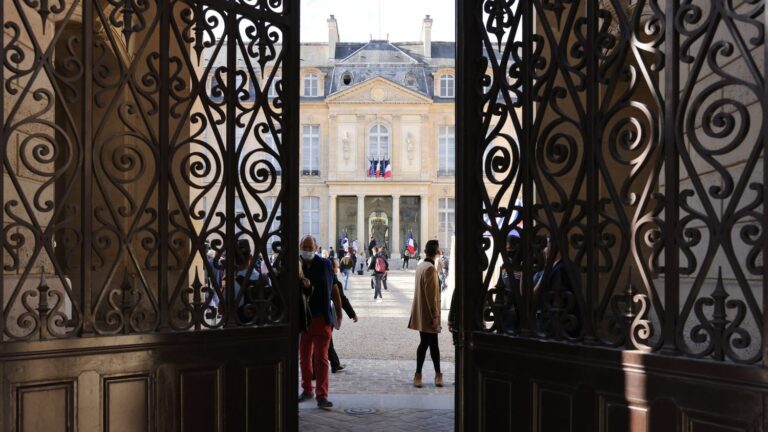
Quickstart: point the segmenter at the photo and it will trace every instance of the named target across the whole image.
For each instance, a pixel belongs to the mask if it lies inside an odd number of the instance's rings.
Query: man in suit
[[[301,383],[303,391],[299,397],[300,402],[310,399],[314,396],[312,382],[313,370],[316,378],[316,396],[318,408],[329,409],[334,406],[328,399],[329,376],[328,359],[328,351],[336,319],[331,300],[334,277],[331,262],[317,254],[318,247],[315,237],[308,235],[302,238],[300,245],[300,254],[304,276],[309,280],[313,288],[309,301],[312,318],[309,328],[300,334],[300,349]]]

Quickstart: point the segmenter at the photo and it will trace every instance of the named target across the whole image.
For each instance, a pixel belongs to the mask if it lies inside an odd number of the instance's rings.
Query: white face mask
[[[304,260],[308,261],[313,259],[315,255],[315,252],[311,251],[306,251],[302,250],[301,252],[300,250],[300,257]]]

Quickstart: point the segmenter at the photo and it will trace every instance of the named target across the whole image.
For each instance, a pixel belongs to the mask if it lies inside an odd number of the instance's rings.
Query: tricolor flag
[[[375,174],[375,161],[373,160],[368,160],[370,161],[370,165],[368,171],[368,175],[369,177],[373,177]]]
[[[348,251],[349,245],[348,237],[346,232],[345,231],[340,241],[341,246],[343,251]]]
[[[409,253],[412,255],[415,253],[415,246],[414,241],[412,236],[412,232],[409,232],[406,241],[406,247]]]
[[[384,171],[384,178],[390,178],[392,175],[391,167],[391,163],[390,160],[385,160],[385,162],[384,162],[386,167]]]
[[[382,162],[384,161],[375,161],[375,175],[376,177],[380,177],[383,175],[382,170]]]

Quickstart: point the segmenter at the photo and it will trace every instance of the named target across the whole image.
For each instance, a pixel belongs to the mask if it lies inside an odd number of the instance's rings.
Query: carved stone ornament
[[[382,101],[385,99],[386,95],[386,91],[384,88],[380,87],[374,87],[371,91],[371,98],[375,101]]]
[[[345,131],[342,140],[342,146],[343,156],[344,160],[348,161],[350,158],[351,147],[350,144],[350,138],[349,131]]]
[[[409,131],[406,138],[406,145],[407,157],[409,161],[413,161],[413,160],[415,156],[415,148],[414,139],[411,133]]]

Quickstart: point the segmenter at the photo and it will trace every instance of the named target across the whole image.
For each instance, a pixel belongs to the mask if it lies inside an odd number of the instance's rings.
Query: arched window
[[[369,144],[368,159],[378,161],[390,158],[390,148],[389,131],[387,127],[378,123],[372,127],[369,132]]]
[[[440,93],[441,97],[451,98],[455,97],[454,82],[454,76],[446,74],[441,76],[440,81]]]
[[[352,77],[351,73],[347,71],[342,74],[342,81],[343,85],[348,86],[352,83]]]
[[[318,96],[318,91],[319,79],[317,75],[312,73],[304,76],[304,97],[314,97]]]

